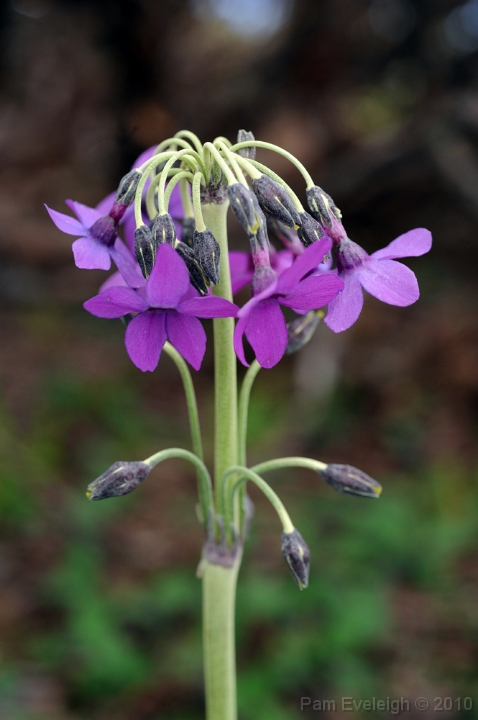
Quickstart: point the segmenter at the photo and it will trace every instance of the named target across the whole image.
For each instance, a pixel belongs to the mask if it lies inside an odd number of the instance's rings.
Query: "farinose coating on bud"
[[[288,342],[286,350],[286,354],[292,354],[302,349],[311,339],[319,323],[325,314],[321,311],[312,310],[305,315],[297,318],[287,324],[288,338]]]
[[[256,140],[252,132],[241,129],[238,131],[237,140],[238,143],[246,142]],[[238,154],[245,158],[250,159],[255,159],[256,155],[256,147],[250,147],[248,148],[243,148],[238,151]]]
[[[125,206],[129,206],[133,200],[140,180],[143,174],[134,168],[122,178],[119,184],[116,196],[115,201]]]
[[[253,180],[252,185],[260,206],[262,210],[281,222],[287,227],[293,229],[297,229],[301,224],[299,214],[286,190],[279,184],[266,175],[262,174],[261,177]]]
[[[182,242],[186,243],[193,250],[193,238],[195,230],[195,217],[185,217],[182,221],[182,229],[181,238]]]
[[[143,276],[147,279],[153,267],[156,255],[156,247],[151,230],[145,225],[137,227],[134,233],[135,243],[134,242],[135,255],[141,269]]]
[[[168,243],[174,247],[176,239],[177,241],[176,231],[173,219],[169,213],[165,213],[157,216],[154,221],[151,230],[156,246],[164,243]]]
[[[210,284],[217,284],[220,279],[220,247],[213,234],[210,229],[206,228],[203,232],[194,231],[193,244],[194,254],[198,261],[206,278]]]
[[[300,226],[297,232],[299,238],[304,246],[307,247],[313,243],[323,238],[324,236],[324,232],[321,226],[311,215],[306,212],[300,213]]]
[[[382,492],[382,487],[379,483],[362,471],[352,466],[339,464],[329,464],[324,470],[320,470],[319,473],[324,480],[335,490],[341,493],[370,498],[379,498]]]
[[[282,533],[281,538],[281,552],[289,567],[291,573],[298,586],[302,590],[308,586],[310,558],[310,550],[300,534],[298,530],[294,529],[292,533]]]
[[[145,463],[140,461],[133,462],[119,461],[114,463],[99,477],[94,481],[88,485],[86,494],[89,500],[96,501],[126,495],[133,491],[146,478],[152,468]]]
[[[116,225],[113,219],[109,216],[105,216],[100,218],[93,224],[89,230],[90,235],[93,239],[106,246],[109,247],[113,246],[117,236],[116,229]]]
[[[175,249],[184,261],[187,267],[192,285],[195,287],[202,296],[206,295],[208,291],[208,283],[202,268],[190,247],[182,242],[178,242],[175,247]]]
[[[326,224],[329,228],[332,228],[332,214],[336,220],[340,221],[342,214],[335,204],[332,198],[318,186],[313,186],[312,188],[308,188],[306,192],[308,203],[312,216],[325,227]]]

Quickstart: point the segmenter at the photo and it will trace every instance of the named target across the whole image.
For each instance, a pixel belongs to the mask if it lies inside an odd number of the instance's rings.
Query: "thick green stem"
[[[239,554],[231,567],[210,563],[207,559],[202,566],[203,596],[203,626],[204,664],[207,720],[237,720],[236,699],[235,637],[234,628],[234,620],[236,581],[241,559]]]

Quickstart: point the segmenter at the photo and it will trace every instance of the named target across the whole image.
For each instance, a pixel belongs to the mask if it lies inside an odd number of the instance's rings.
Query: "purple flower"
[[[232,288],[233,295],[252,281],[254,274],[254,265],[251,253],[236,251],[231,251],[229,254],[229,260]],[[294,258],[293,253],[287,249],[275,252],[270,252],[270,260],[271,266],[279,276],[284,270],[292,265]]]
[[[133,363],[143,371],[153,371],[157,366],[164,343],[168,340],[197,371],[200,367],[205,353],[206,334],[198,318],[235,317],[238,310],[237,306],[224,299],[214,296],[192,297],[189,276],[185,263],[171,246],[164,244],[159,247],[153,269],[143,288],[138,292],[128,287],[110,287],[84,303],[85,309],[99,317],[111,319],[121,317],[130,313],[137,313],[127,326],[125,337],[126,349]]]
[[[432,241],[431,233],[423,228],[417,228],[398,237],[387,246],[369,256],[360,246],[345,237],[337,245],[337,264],[338,276],[344,281],[344,288],[329,305],[325,322],[331,330],[337,333],[346,330],[356,322],[363,305],[363,295],[362,288],[381,301],[395,306],[407,306],[413,304],[419,297],[419,289],[415,274],[407,267],[394,260],[396,258],[421,256],[430,250]]]
[[[325,238],[308,247],[295,261],[292,265],[240,309],[237,315],[239,319],[235,329],[234,342],[236,353],[243,364],[248,365],[245,359],[242,339],[244,334],[252,347],[261,366],[269,368],[277,364],[284,354],[287,346],[288,338],[287,326],[280,305],[292,308],[297,313],[304,314],[313,309],[317,309],[329,303],[343,287],[343,283],[334,273],[320,273],[316,275],[308,275],[319,265],[325,254],[329,252],[331,243]]]

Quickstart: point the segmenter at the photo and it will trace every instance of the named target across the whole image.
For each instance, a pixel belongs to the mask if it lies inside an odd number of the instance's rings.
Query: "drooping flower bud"
[[[252,186],[262,210],[281,222],[288,228],[296,229],[301,225],[299,214],[286,190],[278,183],[266,175],[262,174],[259,178],[253,180]]]
[[[191,282],[201,295],[206,295],[208,291],[208,282],[202,268],[194,254],[193,250],[189,246],[182,242],[178,242],[175,247],[175,249],[184,261],[188,270]]]
[[[113,246],[117,237],[115,221],[109,216],[105,216],[98,219],[89,229],[89,233],[92,239],[108,247]]]
[[[310,558],[310,550],[297,529],[290,533],[282,533],[281,538],[281,552],[299,589],[305,589],[308,585]]]
[[[195,217],[185,217],[182,221],[182,229],[181,238],[182,242],[186,243],[193,250],[193,238],[195,230]]]
[[[382,492],[382,487],[379,483],[362,471],[352,466],[339,464],[329,464],[325,469],[318,471],[322,478],[335,490],[340,493],[371,498],[379,498]]]
[[[300,220],[301,224],[297,231],[298,236],[304,246],[307,247],[313,243],[323,238],[325,234],[320,224],[307,212],[300,213]]]
[[[135,255],[141,269],[143,276],[147,279],[152,270],[156,255],[156,250],[157,246],[154,240],[151,230],[145,225],[142,225],[135,229],[134,236],[135,240],[134,243]]]
[[[134,199],[137,188],[142,176],[141,172],[135,169],[133,169],[124,176],[119,183],[115,201],[125,206],[129,206]]]
[[[157,246],[164,243],[168,243],[174,247],[176,240],[177,240],[176,231],[173,219],[169,213],[157,215],[154,221],[151,229],[154,240]]]
[[[133,462],[119,461],[114,463],[99,477],[87,486],[87,498],[93,501],[103,500],[108,498],[122,496],[130,493],[138,487],[145,479],[152,468],[146,463],[139,461]]]
[[[255,138],[252,132],[241,129],[238,131],[237,140],[238,143],[247,142],[254,142]],[[256,147],[250,147],[248,148],[243,148],[238,151],[238,154],[245,158],[250,159],[255,159],[256,155]]]
[[[341,220],[342,214],[335,204],[332,198],[318,186],[314,186],[307,189],[306,193],[309,207],[312,215],[317,220],[323,225],[332,228],[332,219],[334,216],[336,220]]]
[[[267,242],[267,234],[265,218],[254,193],[240,183],[236,183],[228,186],[227,190],[232,210],[247,233],[253,249],[257,243],[263,248]]]
[[[198,261],[206,277],[210,284],[217,284],[220,279],[220,247],[213,234],[207,227],[203,232],[194,231],[193,244],[194,254]]]
[[[305,315],[297,318],[292,321],[287,323],[288,338],[288,342],[286,350],[286,354],[292,354],[302,349],[311,339],[317,327],[324,315],[323,311],[312,310]]]

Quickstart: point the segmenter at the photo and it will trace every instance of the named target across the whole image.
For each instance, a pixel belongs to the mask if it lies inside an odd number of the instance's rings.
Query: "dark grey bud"
[[[300,226],[297,232],[299,238],[304,246],[307,247],[317,241],[324,237],[324,232],[320,224],[307,212],[300,213]]]
[[[208,283],[204,273],[193,251],[189,246],[182,242],[178,242],[175,249],[184,261],[188,270],[191,282],[201,295],[206,295],[208,291]]]
[[[167,243],[174,246],[177,239],[175,225],[172,217],[168,212],[157,216],[154,221],[151,229],[154,240],[157,246],[164,243]]]
[[[156,245],[151,231],[146,225],[142,225],[135,229],[134,236],[135,240],[134,244],[135,254],[137,260],[140,266],[142,273],[145,278],[148,278],[152,270],[156,255]]]
[[[305,315],[297,318],[287,324],[288,336],[288,343],[286,349],[286,354],[292,354],[302,349],[311,339],[317,327],[324,315],[323,311],[312,310]]]
[[[241,129],[238,131],[237,140],[238,143],[247,142],[254,142],[255,138],[252,132]],[[245,158],[250,159],[255,159],[256,155],[256,147],[250,147],[248,148],[243,148],[238,151],[238,154]]]
[[[134,169],[125,175],[121,180],[119,184],[116,196],[115,201],[125,206],[129,206],[133,200],[140,180],[142,176],[142,173]]]
[[[108,247],[112,247],[117,237],[116,224],[111,216],[104,216],[97,220],[88,231],[92,239]]]
[[[195,230],[195,217],[187,217],[182,220],[182,229],[181,238],[182,242],[186,243],[193,250],[193,238]]]
[[[262,210],[281,222],[287,227],[293,229],[297,229],[301,223],[299,214],[286,190],[278,183],[266,175],[262,174],[261,177],[253,180],[252,186]]]
[[[340,493],[353,495],[361,497],[375,498],[379,498],[382,492],[382,487],[379,483],[362,471],[352,466],[339,464],[330,464],[323,470],[318,471],[322,478],[335,490]]]
[[[200,265],[206,277],[210,284],[217,284],[220,279],[220,247],[213,234],[210,229],[206,228],[206,230],[201,232],[195,231],[194,234],[193,244],[194,254]]]
[[[94,481],[88,485],[86,494],[87,498],[93,501],[103,500],[108,498],[122,496],[130,493],[137,488],[139,484],[143,482],[151,470],[150,466],[143,462],[139,461],[134,462],[118,461],[113,464],[99,477]]]
[[[253,193],[241,183],[236,183],[228,186],[227,191],[232,210],[248,235],[252,232],[257,232],[258,225],[260,224],[256,215],[254,201],[255,197]]]
[[[291,573],[298,586],[302,590],[308,586],[310,558],[310,550],[300,534],[295,528],[292,533],[282,533],[281,538],[281,553],[287,563]]]
[[[312,216],[325,227],[326,224],[330,229],[332,226],[332,215],[338,220],[340,220],[342,216],[341,211],[339,210],[330,196],[318,186],[313,186],[312,188],[308,188],[306,192],[308,203]]]

